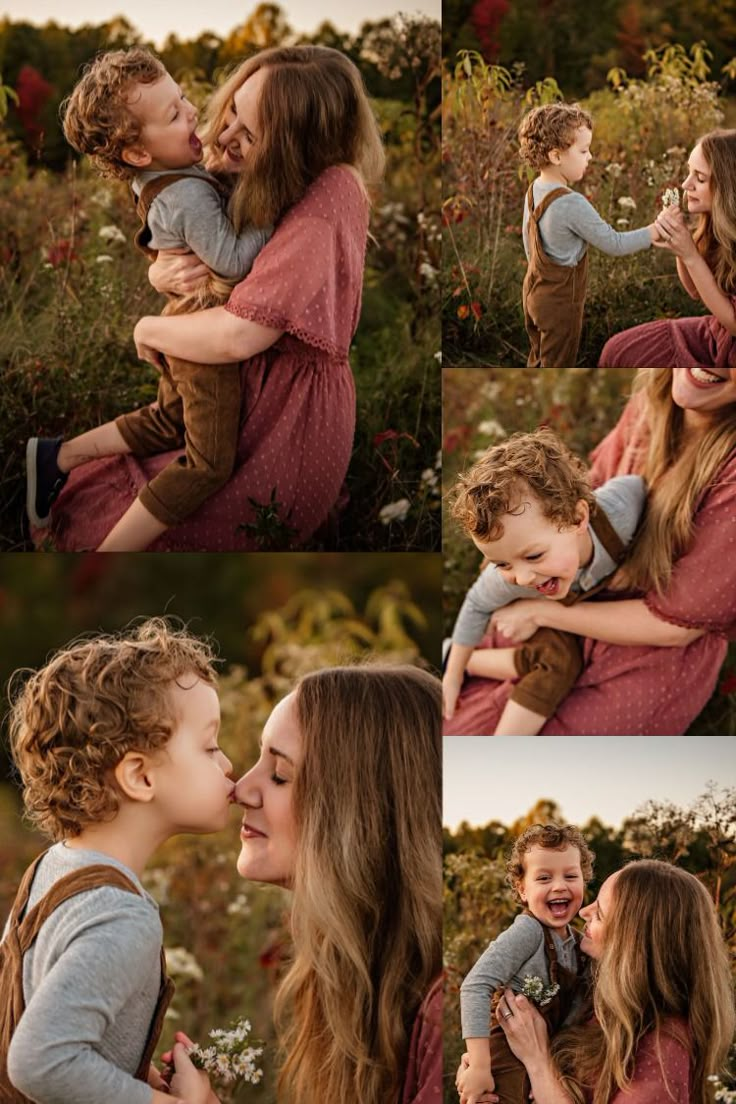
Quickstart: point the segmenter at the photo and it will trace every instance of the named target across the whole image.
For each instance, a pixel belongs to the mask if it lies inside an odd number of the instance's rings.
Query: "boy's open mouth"
[[[544,596],[551,597],[557,594],[560,586],[560,581],[558,577],[554,577],[545,581],[543,584],[536,585],[535,588],[538,592]]]
[[[547,902],[547,906],[552,914],[556,917],[563,917],[568,910],[570,905],[570,899],[555,899]]]
[[[194,152],[199,156],[201,156],[203,148],[201,142],[194,131],[190,136],[189,143]]]

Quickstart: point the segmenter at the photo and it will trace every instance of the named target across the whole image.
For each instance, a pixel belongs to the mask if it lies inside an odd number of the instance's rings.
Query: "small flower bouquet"
[[[676,187],[665,189],[662,196],[662,206],[665,208],[672,206],[679,207],[681,206],[681,199],[679,189]]]
[[[251,1027],[249,1020],[239,1020],[232,1024],[230,1030],[216,1029],[209,1032],[209,1038],[213,1040],[212,1044],[206,1047],[196,1045],[189,1050],[188,1054],[195,1067],[205,1071],[214,1081],[224,1085],[232,1085],[236,1080],[257,1085],[263,1075],[263,1070],[256,1064],[263,1052],[263,1045],[256,1045],[249,1039]]]
[[[521,993],[535,1004],[541,1007],[549,1003],[559,990],[559,984],[549,985],[545,985],[543,981],[539,976],[526,975],[522,984]]]

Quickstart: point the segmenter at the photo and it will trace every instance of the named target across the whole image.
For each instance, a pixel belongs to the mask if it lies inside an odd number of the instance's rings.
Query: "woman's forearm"
[[[186,314],[167,316],[148,316],[141,319],[134,330],[136,343],[156,350],[164,355],[204,364],[235,363],[263,352],[277,341],[283,331],[260,325],[232,314],[223,307],[217,307]]]
[[[526,1068],[530,1080],[534,1104],[572,1104],[572,1099],[560,1083],[550,1057],[541,1057],[532,1064],[527,1064]]]
[[[720,290],[706,261],[700,254],[696,254],[692,259],[688,258],[684,263],[691,280],[705,306],[730,334],[736,336],[736,314],[730,299]]]
[[[700,298],[697,289],[683,260],[678,256],[676,259],[676,265],[679,278],[682,285],[691,298],[696,299]]]
[[[555,602],[542,602],[536,619],[540,625],[574,633],[607,643],[621,645],[642,645],[672,647],[687,645],[704,634],[705,630],[684,628],[662,620],[652,613],[641,598],[611,602],[580,602],[572,606],[565,606]]]

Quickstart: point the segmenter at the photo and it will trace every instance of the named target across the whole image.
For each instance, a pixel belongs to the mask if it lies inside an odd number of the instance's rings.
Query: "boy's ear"
[[[131,800],[147,803],[151,801],[155,794],[152,778],[150,758],[141,752],[131,751],[124,755],[113,771],[116,782],[123,794]]]
[[[561,151],[555,148],[548,151],[548,159],[551,164],[556,165],[560,165],[561,155]]]
[[[590,516],[590,508],[588,503],[583,499],[579,499],[576,505],[576,514],[578,518],[577,528],[578,528],[582,531],[586,529],[588,525]]]
[[[121,153],[121,159],[127,164],[138,169],[143,169],[151,163],[153,156],[141,146],[131,146],[123,149]]]

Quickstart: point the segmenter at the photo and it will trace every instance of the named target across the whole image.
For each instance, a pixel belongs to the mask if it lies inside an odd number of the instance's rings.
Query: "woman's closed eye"
[[[271,775],[271,780],[277,785],[282,785],[287,783],[288,779],[284,778],[274,771]]]

